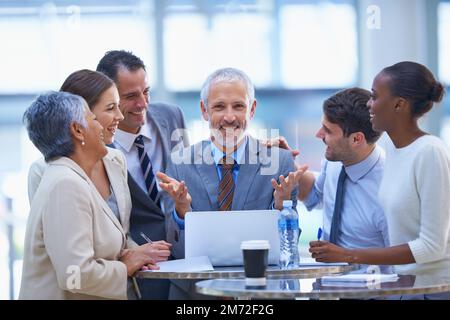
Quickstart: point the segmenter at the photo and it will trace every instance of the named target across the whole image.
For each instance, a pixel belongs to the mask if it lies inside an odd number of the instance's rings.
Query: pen
[[[132,278],[136,294],[138,298],[138,299],[142,299],[142,297],[135,277]],[[149,238],[142,232],[140,232],[140,236],[147,242],[151,244],[153,241]]]
[[[133,286],[135,291],[135,293],[138,299],[142,299],[142,296],[138,285],[135,277],[132,277]]]
[[[322,234],[322,228],[319,227],[318,231],[317,236],[318,241],[320,241]]]
[[[135,277],[132,277],[132,279],[136,295],[138,299],[142,299],[141,293],[137,282]],[[141,237],[149,243],[151,244],[153,242],[142,232],[140,232]]]
[[[140,232],[141,237],[149,243],[150,243],[150,244],[154,242],[149,238],[142,232]]]

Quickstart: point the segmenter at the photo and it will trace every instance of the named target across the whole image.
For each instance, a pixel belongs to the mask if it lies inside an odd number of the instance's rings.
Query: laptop
[[[278,231],[278,221],[279,211],[275,210],[254,210],[250,211],[230,211],[188,212],[185,217],[185,258],[201,256],[208,256],[213,266],[243,266],[242,250],[240,248],[241,242],[247,240],[268,240],[270,244],[268,261],[269,265],[277,265],[279,262],[279,255],[280,245]]]

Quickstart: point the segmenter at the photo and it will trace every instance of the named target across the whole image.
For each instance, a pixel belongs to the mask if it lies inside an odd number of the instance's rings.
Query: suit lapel
[[[218,203],[217,205],[218,193],[219,179],[217,174],[217,170],[213,159],[211,153],[211,147],[209,141],[204,141],[199,146],[198,150],[194,150],[194,162],[198,173],[205,188],[205,190],[208,195],[211,205],[211,210],[218,210]]]
[[[114,158],[110,158],[109,154],[103,158],[103,162],[112,188],[116,199],[120,215],[120,220],[123,227],[125,227],[126,221],[125,212],[126,214],[126,205],[125,192],[123,188],[124,187],[122,178],[118,174],[122,170],[115,162]]]
[[[62,163],[70,168],[79,174],[82,178],[86,180],[91,189],[91,193],[92,192],[96,198],[96,200],[100,205],[103,211],[110,219],[113,223],[119,230],[121,232],[124,245],[126,242],[126,236],[123,227],[106,202],[102,197],[93,183],[83,170],[73,161],[71,159],[62,157],[54,163]]]
[[[161,210],[151,199],[149,195],[144,192],[131,175],[129,171],[128,174],[128,186],[129,186],[132,197],[133,198],[138,200],[146,206],[149,210],[151,212],[164,216],[164,215]]]
[[[244,161],[240,166],[237,181],[234,192],[232,206],[232,210],[241,210],[246,202],[249,192],[252,187],[256,174],[260,171],[261,161],[259,161],[259,146],[258,141],[249,136],[247,145],[244,154]]]

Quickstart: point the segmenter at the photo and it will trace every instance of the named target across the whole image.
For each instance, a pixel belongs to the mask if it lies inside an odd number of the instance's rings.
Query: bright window
[[[291,88],[329,88],[350,86],[356,82],[358,62],[357,51],[356,15],[354,7],[349,4],[336,4],[329,2],[322,2],[322,4],[295,4],[282,6],[280,14],[281,30],[281,76],[284,87]]]
[[[208,21],[207,17],[199,13],[170,14],[165,18],[164,29],[165,73],[166,84],[169,90],[174,91],[197,90],[209,74],[216,69],[224,67],[233,67],[243,69],[253,79],[255,86],[268,86],[271,80],[270,59],[270,29],[271,21],[267,16],[259,14],[243,13],[235,14],[221,13],[210,17],[211,21]]]
[[[450,26],[450,2],[444,2],[439,4],[438,11],[438,18],[439,54],[439,79],[448,85],[450,84]]]
[[[144,15],[131,13],[127,14],[83,14],[83,8],[79,8],[81,15],[56,11],[56,7],[43,9],[41,13],[18,15],[0,19],[0,43],[2,43],[2,58],[0,64],[0,93],[34,93],[50,89],[57,90],[68,75],[76,70],[86,68],[95,70],[98,62],[107,50],[124,49],[132,51],[143,59],[146,64],[151,66],[153,62],[153,35],[150,21],[144,19]],[[155,69],[150,67],[148,72],[153,73]],[[155,78],[150,74],[151,79]]]
[[[357,80],[358,54],[357,47],[356,12],[352,1],[322,1],[318,2],[306,1],[232,1],[228,3],[216,2],[206,2],[202,5],[196,2],[177,1],[167,8],[169,12],[165,15],[163,32],[165,61],[164,68],[167,88],[172,91],[198,90],[208,74],[218,68],[230,66],[239,68],[248,73],[258,89],[271,87],[299,89],[306,88],[336,88],[354,85]]]

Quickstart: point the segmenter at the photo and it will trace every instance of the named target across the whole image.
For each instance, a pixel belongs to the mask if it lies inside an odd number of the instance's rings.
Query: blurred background
[[[268,138],[279,133],[287,138],[291,146],[302,150],[297,162],[309,164],[312,169],[319,169],[324,143],[313,136],[320,126],[322,101],[340,89],[357,85],[370,90],[373,77],[384,67],[403,60],[417,61],[428,66],[442,82],[450,85],[450,1],[428,0],[238,0],[172,0],[46,1],[36,0],[22,1],[0,1],[0,188],[0,299],[16,299],[19,290],[24,236],[29,207],[27,196],[27,174],[30,164],[41,155],[29,141],[21,120],[24,111],[36,95],[45,90],[58,90],[65,78],[75,70],[86,68],[95,70],[97,63],[106,51],[116,49],[132,50],[147,66],[152,100],[177,103],[184,112],[192,143],[207,137],[207,125],[199,116],[199,89],[206,76],[218,68],[230,66],[244,70],[255,83],[258,108],[250,129],[252,134],[260,138]],[[450,144],[450,101],[448,97],[423,120],[422,127]],[[307,243],[314,238],[322,220],[321,211],[307,212],[300,203],[301,249],[305,253]]]

